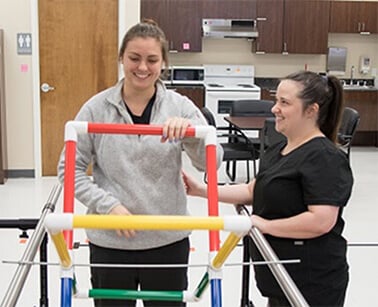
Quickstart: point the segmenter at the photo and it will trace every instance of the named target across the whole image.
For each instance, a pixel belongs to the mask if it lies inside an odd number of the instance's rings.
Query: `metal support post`
[[[53,212],[57,201],[61,191],[61,184],[55,186],[50,193],[48,200],[44,207],[38,223],[32,235],[14,275],[10,283],[2,302],[0,306],[3,307],[12,307],[16,306],[17,301],[22,290],[32,264],[26,262],[32,262],[34,259],[38,249],[45,235],[44,220],[47,214]]]

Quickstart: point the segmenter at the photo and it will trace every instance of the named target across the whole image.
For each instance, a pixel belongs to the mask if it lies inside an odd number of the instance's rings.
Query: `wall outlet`
[[[371,69],[371,76],[373,77],[377,77],[377,67],[376,69],[375,67]]]

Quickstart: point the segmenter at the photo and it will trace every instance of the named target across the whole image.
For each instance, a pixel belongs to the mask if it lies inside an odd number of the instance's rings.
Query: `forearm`
[[[252,194],[250,189],[249,184],[238,184],[236,185],[227,185],[219,186],[218,191],[218,198],[220,202],[228,203],[233,204],[251,204],[252,202]]]
[[[318,237],[330,231],[336,223],[338,208],[330,206],[324,206],[323,208],[319,208],[314,212],[310,210],[294,216],[293,217],[270,220],[264,219],[258,216],[252,216],[252,224],[265,234],[267,234],[278,237],[287,238],[291,238],[306,239]]]
[[[252,190],[251,183],[249,184],[228,185],[218,186],[218,200],[221,202],[233,204],[251,204],[252,200]],[[200,197],[207,198],[207,184],[199,184],[196,189],[192,191],[191,195]]]

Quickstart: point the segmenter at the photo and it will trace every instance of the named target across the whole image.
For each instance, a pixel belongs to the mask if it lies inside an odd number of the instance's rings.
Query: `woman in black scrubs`
[[[347,244],[342,235],[344,224],[342,212],[350,197],[353,183],[353,176],[346,156],[338,147],[336,143],[337,132],[343,108],[342,88],[338,79],[332,76],[324,77],[312,72],[305,71],[292,74],[282,79],[277,89],[276,102],[272,110],[276,118],[276,130],[286,136],[287,140],[269,147],[263,157],[257,177],[248,184],[219,186],[219,201],[235,204],[251,203],[253,207],[252,222],[265,236],[280,259],[300,259],[300,263],[285,265],[286,269],[310,306],[343,306],[348,282],[348,265],[346,257]],[[291,306],[267,266],[255,266],[255,276],[257,285],[263,296],[268,297],[268,306]],[[206,186],[183,173],[188,195],[206,197]],[[253,261],[258,261],[263,259],[254,244],[251,249]]]

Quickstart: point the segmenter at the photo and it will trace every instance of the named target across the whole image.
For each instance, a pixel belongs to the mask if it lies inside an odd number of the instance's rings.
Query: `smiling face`
[[[123,65],[126,89],[137,91],[143,91],[147,90],[154,91],[155,82],[159,78],[163,64],[163,60],[161,44],[157,39],[149,37],[145,38],[137,37],[128,42],[122,57],[121,62]]]
[[[316,123],[315,113],[317,105],[315,104],[310,105],[305,111],[302,100],[298,97],[304,86],[300,83],[292,80],[282,80],[277,88],[276,103],[272,109],[272,111],[276,118],[276,130],[289,138],[299,135],[302,131],[306,131],[308,127],[313,127]]]

